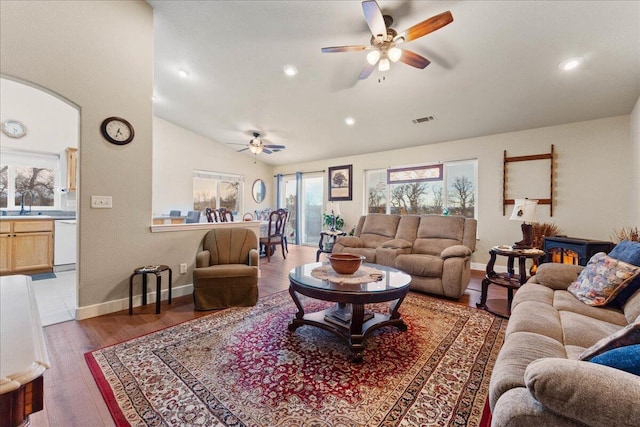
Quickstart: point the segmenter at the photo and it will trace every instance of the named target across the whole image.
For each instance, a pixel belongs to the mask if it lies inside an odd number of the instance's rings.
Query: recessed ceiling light
[[[285,65],[283,69],[285,74],[288,76],[293,76],[297,75],[298,71],[296,67],[292,65]]]
[[[189,76],[189,72],[184,69],[180,69],[179,68],[178,73],[181,77],[185,78]]]
[[[559,64],[559,68],[565,71],[573,70],[574,69],[581,65],[584,60],[584,58],[580,57],[573,57],[575,58],[570,58],[565,60]]]
[[[344,121],[349,126],[353,126],[355,123],[355,119],[352,117],[346,117]]]
[[[152,101],[156,101],[156,97],[154,94],[151,98]]]

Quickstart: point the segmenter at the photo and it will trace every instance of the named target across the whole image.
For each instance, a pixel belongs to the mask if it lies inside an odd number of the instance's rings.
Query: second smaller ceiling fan
[[[263,139],[260,138],[260,134],[257,132],[252,132],[253,138],[249,141],[248,146],[237,151],[240,152],[248,150],[252,153],[256,155],[262,153],[270,154],[284,150],[286,148],[284,145],[270,144],[265,144]]]

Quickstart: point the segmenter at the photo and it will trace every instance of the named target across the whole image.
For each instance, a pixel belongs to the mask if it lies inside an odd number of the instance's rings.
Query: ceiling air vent
[[[416,124],[427,122],[435,120],[435,117],[431,115],[432,116],[427,116],[415,119],[412,120],[413,123]]]

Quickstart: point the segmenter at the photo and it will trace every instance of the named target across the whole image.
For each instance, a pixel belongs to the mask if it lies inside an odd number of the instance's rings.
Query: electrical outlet
[[[108,209],[112,208],[112,196],[93,196],[92,194],[91,199],[91,207],[94,208],[104,208]]]
[[[180,274],[186,274],[187,272],[187,265],[186,263],[182,263],[181,265],[180,263]]]

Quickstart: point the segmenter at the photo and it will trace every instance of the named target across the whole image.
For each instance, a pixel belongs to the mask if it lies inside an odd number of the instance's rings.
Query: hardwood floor
[[[114,426],[113,421],[84,359],[84,353],[94,350],[209,314],[210,312],[195,311],[191,295],[173,299],[171,306],[163,301],[161,313],[156,316],[154,302],[144,307],[135,307],[133,316],[129,316],[126,310],[94,318],[78,321],[71,321],[45,327],[44,331],[52,367],[44,373],[45,397],[45,410],[31,415],[31,426],[36,427],[49,426],[53,427],[64,426]],[[259,280],[259,288],[260,296],[265,296],[288,289],[288,271],[297,265],[314,261],[317,248],[289,245],[289,253],[285,261],[279,252],[271,258],[271,262],[267,264],[266,259],[261,259],[261,276]],[[472,271],[471,283],[462,298],[456,303],[473,307],[480,298],[481,281],[484,276],[484,271]],[[489,296],[493,298],[506,296],[502,288],[490,287]]]

